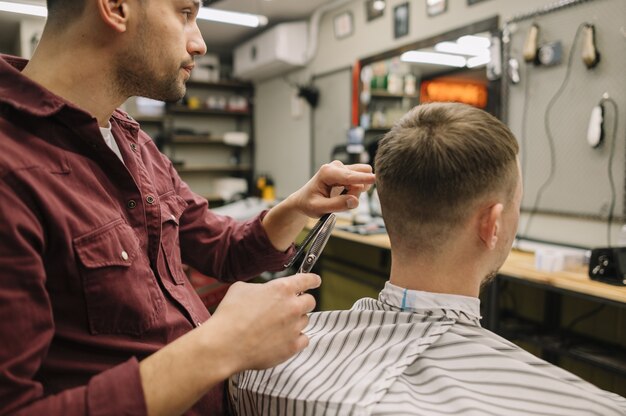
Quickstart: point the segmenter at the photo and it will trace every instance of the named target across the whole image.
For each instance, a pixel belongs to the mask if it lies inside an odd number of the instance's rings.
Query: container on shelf
[[[225,132],[223,136],[223,140],[225,144],[233,145],[238,146],[246,146],[249,140],[249,136],[247,132],[233,131]]]
[[[136,105],[137,115],[142,116],[151,116],[149,117],[161,116],[164,114],[165,108],[165,102],[143,97],[136,97],[135,103]]]

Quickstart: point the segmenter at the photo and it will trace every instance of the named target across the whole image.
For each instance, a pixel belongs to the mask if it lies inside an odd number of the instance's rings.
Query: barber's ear
[[[497,203],[485,208],[481,213],[478,232],[480,240],[482,241],[489,250],[495,249],[498,239],[503,209],[503,204]]]
[[[99,14],[106,25],[119,32],[125,32],[127,28],[129,10],[129,6],[127,0],[97,0]]]

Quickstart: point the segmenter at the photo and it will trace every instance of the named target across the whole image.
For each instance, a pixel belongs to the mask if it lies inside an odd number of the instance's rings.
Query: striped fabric
[[[378,300],[361,298],[351,310],[313,313],[306,331],[311,341],[309,347],[288,361],[274,368],[262,371],[247,371],[234,376],[229,381],[231,405],[236,415],[581,415],[626,415],[626,400],[616,395],[599,389],[575,376],[532,355],[480,326],[479,299],[406,290],[387,283]]]

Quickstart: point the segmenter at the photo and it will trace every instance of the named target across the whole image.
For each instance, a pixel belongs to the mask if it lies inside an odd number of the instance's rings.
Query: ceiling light
[[[199,11],[197,18],[200,19],[224,23],[240,25],[250,27],[267,26],[268,20],[266,16],[235,12],[220,10],[206,7],[202,7]]]
[[[467,67],[469,68],[473,68],[478,66],[485,65],[491,61],[491,57],[489,53],[485,55],[472,57],[467,59]]]
[[[40,6],[29,4],[0,1],[0,11],[31,15],[35,16],[46,17],[47,15],[47,10],[45,6]]]
[[[267,26],[268,20],[266,16],[220,10],[206,7],[201,7],[197,18],[206,20],[252,27]],[[0,1],[0,11],[31,15],[43,17],[47,17],[47,7],[30,4],[9,2],[5,1]]]
[[[477,47],[476,45],[465,45],[454,42],[438,42],[434,47],[435,50],[440,52],[463,55],[474,56],[484,55],[488,53],[488,49],[481,46]]]
[[[433,52],[415,51],[409,51],[401,54],[401,60],[405,62],[423,63],[432,64],[444,65],[456,67],[465,67],[467,60],[461,56]]]

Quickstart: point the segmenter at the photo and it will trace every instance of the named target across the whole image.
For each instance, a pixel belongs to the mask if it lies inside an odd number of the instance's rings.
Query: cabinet
[[[128,109],[145,131],[153,137],[161,150],[170,158],[179,174],[192,190],[217,205],[239,193],[246,193],[253,185],[254,141],[252,112],[253,88],[251,84],[234,81],[206,82],[199,81],[187,81],[187,94],[180,102],[162,105],[161,115],[150,115],[142,112],[138,105],[130,105]]]
[[[626,316],[626,304],[624,300],[624,288],[613,287],[603,283],[588,281],[584,271],[582,279],[570,272],[571,280],[566,282],[560,274],[564,275],[568,272],[558,272],[550,274],[550,285],[538,279],[524,278],[519,271],[529,263],[520,253],[512,253],[509,258],[518,257],[515,267],[503,267],[497,278],[486,287],[481,297],[486,310],[483,326],[516,343],[537,356],[576,374],[602,388],[622,395],[626,395],[626,336],[623,323]]]

